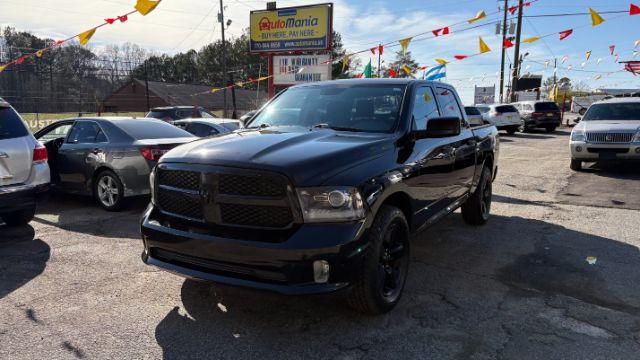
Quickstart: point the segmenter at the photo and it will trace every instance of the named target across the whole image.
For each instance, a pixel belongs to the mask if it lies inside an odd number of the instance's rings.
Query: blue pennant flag
[[[432,81],[446,77],[446,65],[442,64],[434,67],[428,70],[423,76],[423,78],[429,81]]]

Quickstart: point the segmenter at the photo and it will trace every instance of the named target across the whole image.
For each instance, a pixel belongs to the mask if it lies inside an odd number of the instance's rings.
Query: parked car
[[[201,106],[171,106],[167,107],[158,107],[152,109],[144,116],[148,118],[154,118],[169,122],[182,119],[191,118],[217,118],[217,116]]]
[[[251,110],[241,116],[239,120],[244,124],[254,116],[257,112],[257,110]]]
[[[26,124],[15,110],[7,102],[0,98],[0,218],[9,226],[21,225],[26,224],[32,220],[35,214],[37,199],[48,190],[50,181],[50,173],[47,161],[47,149],[35,139]]]
[[[512,135],[521,128],[521,117],[517,110],[513,105],[507,104],[491,104],[489,105],[478,105],[476,106],[480,111],[484,120],[493,125],[496,126],[499,131],[504,130],[509,134]]]
[[[177,147],[162,157],[152,176],[152,201],[141,222],[144,262],[188,277],[290,294],[326,293],[345,288],[351,306],[365,313],[378,314],[391,310],[400,299],[410,262],[410,233],[422,230],[461,206],[464,221],[473,225],[482,225],[489,219],[493,181],[497,171],[498,141],[496,128],[490,125],[470,128],[456,90],[448,84],[411,79],[358,79],[329,81],[292,87],[282,92],[248,123],[247,129]]]
[[[616,160],[640,160],[640,98],[616,98],[597,102],[591,105],[578,125],[572,130],[570,142],[571,156],[571,169],[577,171],[581,170],[583,162],[607,161]]]
[[[174,123],[172,124],[198,137],[207,137],[227,133],[239,129],[243,126],[240,121],[231,119],[184,119],[172,122]]]
[[[485,124],[485,121],[483,119],[482,114],[478,108],[474,106],[465,106],[465,112],[467,116],[467,120],[471,126],[480,126]]]
[[[44,143],[49,153],[49,164],[52,175],[52,183],[57,191],[93,195],[99,205],[110,211],[120,210],[128,197],[149,194],[149,174],[161,156],[177,145],[192,141],[196,138],[189,133],[165,122],[155,119],[139,118],[96,117],[61,120],[52,124],[37,132],[34,136]]]
[[[555,102],[549,101],[521,101],[513,104],[519,112],[522,120],[520,128],[520,132],[528,132],[536,128],[544,128],[548,132],[552,132],[561,125],[561,110]]]

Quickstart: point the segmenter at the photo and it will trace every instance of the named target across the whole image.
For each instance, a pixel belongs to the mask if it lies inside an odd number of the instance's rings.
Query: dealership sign
[[[303,55],[273,56],[273,81],[274,85],[291,85],[312,82],[331,80],[331,64],[329,54],[323,55]]]
[[[266,10],[250,11],[250,52],[256,53],[265,52],[328,50],[331,44],[332,20],[332,4],[321,4],[316,5]]]

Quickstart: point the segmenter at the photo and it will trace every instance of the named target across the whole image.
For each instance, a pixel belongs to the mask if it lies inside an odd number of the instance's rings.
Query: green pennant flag
[[[364,71],[364,77],[367,78],[372,78],[372,70],[371,59],[370,59],[368,64],[365,66]]]

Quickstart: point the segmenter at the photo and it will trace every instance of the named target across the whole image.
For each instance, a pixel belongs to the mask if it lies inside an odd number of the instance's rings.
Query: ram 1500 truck
[[[186,144],[173,149],[162,157],[151,176],[152,200],[141,221],[144,262],[186,277],[289,294],[325,293],[344,289],[348,303],[361,312],[377,314],[391,310],[399,300],[407,277],[410,259],[410,234],[422,230],[461,206],[464,221],[473,225],[482,225],[489,219],[493,181],[497,173],[498,153],[497,129],[491,125],[470,128],[455,88],[443,83],[406,79],[358,79],[323,82],[291,87],[274,98],[255,115],[243,130]]]

